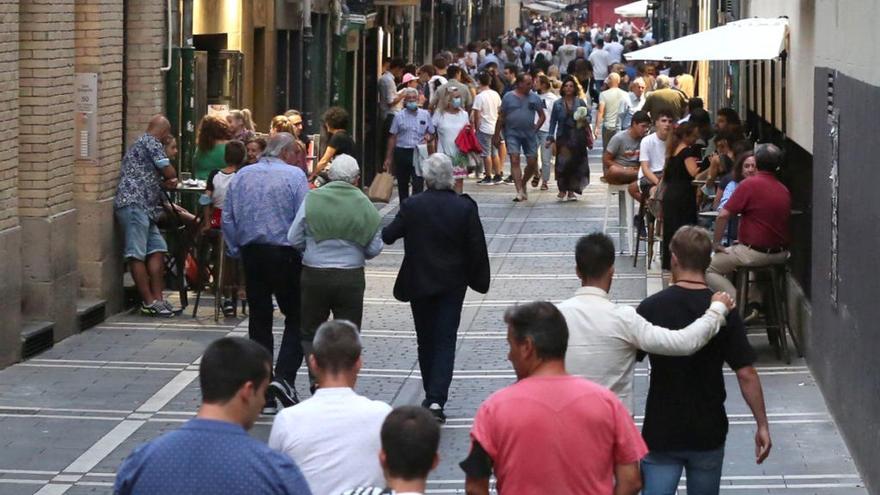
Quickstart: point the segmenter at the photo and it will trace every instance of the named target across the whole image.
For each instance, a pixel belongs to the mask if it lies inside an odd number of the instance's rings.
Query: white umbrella
[[[650,47],[625,54],[628,60],[678,61],[743,60],[767,60],[777,58],[785,48],[785,40],[789,25],[787,18],[752,18],[732,22],[712,29],[679,38]]]
[[[614,9],[615,14],[621,17],[640,17],[642,18],[647,16],[648,2],[647,0],[640,0],[623,5]]]

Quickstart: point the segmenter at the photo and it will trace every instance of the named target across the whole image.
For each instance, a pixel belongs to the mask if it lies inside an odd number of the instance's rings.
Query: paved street
[[[177,426],[194,415],[199,401],[197,366],[200,354],[208,342],[225,335],[246,335],[246,322],[237,319],[214,322],[207,309],[202,317],[161,320],[125,315],[114,317],[99,326],[67,339],[36,358],[0,371],[0,494],[111,493],[114,474],[121,460],[137,445]],[[601,229],[605,190],[595,173],[587,194],[578,202],[556,203],[554,190],[533,193],[527,205],[512,204],[513,186],[475,187],[471,180],[466,187],[478,200],[489,243],[493,280],[489,294],[468,293],[460,330],[455,372],[441,444],[442,462],[428,484],[432,493],[463,492],[463,476],[456,464],[465,457],[469,445],[468,434],[476,407],[491,393],[515,380],[508,361],[502,313],[508,305],[536,299],[559,301],[571,295],[578,285],[574,272],[573,247],[579,235]],[[731,419],[722,488],[742,493],[865,494],[858,474],[803,360],[795,360],[789,367],[774,359],[765,336],[755,335],[750,339],[761,355],[759,370],[764,386],[774,446],[768,461],[760,467],[754,464],[754,425],[731,372],[726,373],[728,390],[727,408]],[[359,393],[397,405],[419,403],[422,394],[409,306],[393,300],[391,291],[402,256],[402,243],[397,243],[367,265],[366,309],[364,323],[365,366],[357,386]],[[643,259],[635,269],[630,257],[619,258],[612,296],[621,303],[635,304],[660,285],[656,274],[646,275]],[[637,411],[642,411],[647,390],[647,369],[642,364],[636,375]],[[267,439],[271,417],[259,420],[252,435]],[[395,211],[392,205],[383,209],[388,223]],[[307,396],[304,377],[298,384],[301,396]],[[597,154],[592,159],[594,173],[599,167]]]

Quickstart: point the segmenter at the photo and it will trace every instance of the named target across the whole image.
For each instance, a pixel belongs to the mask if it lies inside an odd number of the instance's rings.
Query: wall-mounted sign
[[[98,157],[97,143],[98,83],[98,73],[75,73],[75,113],[74,117],[75,123],[75,155],[77,160],[97,161]]]

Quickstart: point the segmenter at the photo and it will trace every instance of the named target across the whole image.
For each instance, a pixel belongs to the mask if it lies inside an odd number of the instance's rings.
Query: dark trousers
[[[461,317],[462,308],[466,287],[461,287],[441,294],[410,301],[417,335],[418,358],[425,394],[424,407],[436,402],[443,408],[448,398],[448,392],[453,374],[457,332]]]
[[[319,326],[327,320],[332,311],[333,319],[344,319],[352,322],[360,329],[362,321],[365,284],[364,268],[351,269],[315,268],[303,266],[301,280],[301,300],[302,314],[301,318],[302,340],[307,341],[312,341]]]
[[[401,203],[410,196],[409,186],[412,180],[412,193],[416,194],[423,191],[423,178],[416,176],[413,164],[413,157],[416,150],[396,147],[393,154],[393,165],[395,178],[397,179],[399,199]]]
[[[241,250],[247,286],[247,296],[249,307],[249,337],[265,347],[270,353],[274,353],[272,295],[274,295],[281,312],[285,316],[283,336],[275,368],[275,375],[284,379],[292,385],[303,359],[303,352],[300,335],[300,287],[301,257],[293,247],[251,244],[244,246]]]

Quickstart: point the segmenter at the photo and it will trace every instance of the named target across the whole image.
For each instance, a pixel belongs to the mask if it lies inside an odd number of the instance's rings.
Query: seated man
[[[668,111],[660,110],[654,120],[655,132],[641,139],[639,157],[640,162],[639,179],[639,189],[643,197],[653,197],[653,193],[662,178],[666,160],[667,149],[667,140],[672,133],[673,116]]]
[[[789,190],[776,177],[774,173],[782,158],[782,151],[773,144],[761,144],[755,148],[756,175],[743,181],[719,213],[714,230],[714,244],[716,252],[707,271],[706,279],[713,290],[722,290],[736,298],[736,288],[727,277],[740,266],[766,266],[785,262],[788,258],[789,224],[791,209],[791,196]],[[729,218],[740,214],[738,233],[739,244],[725,248],[721,243]]]
[[[135,449],[118,470],[114,494],[201,494],[230,492],[272,494],[307,495],[311,493],[302,474],[293,462],[247,434],[246,430],[252,427],[262,409],[271,374],[272,359],[267,350],[255,342],[243,338],[227,337],[215,341],[208,346],[201,360],[199,372],[202,400],[197,416],[175,431],[167,433]]]
[[[569,335],[564,317],[554,305],[548,302],[535,302],[509,308],[504,316],[508,329],[509,356],[519,381],[492,394],[478,409],[471,432],[472,444],[469,456],[460,465],[466,474],[466,493],[471,494],[488,494],[490,476],[495,473],[498,492],[557,494],[601,494],[634,495],[642,488],[638,462],[646,454],[646,447],[625,406],[606,388],[566,372],[565,357]]]
[[[415,406],[402,406],[395,409],[386,417],[381,430],[381,449],[379,453],[379,460],[384,472],[386,481],[385,488],[375,487],[362,487],[346,491],[343,495],[378,495],[399,494],[420,495],[425,493],[428,474],[437,467],[439,460],[438,452],[440,432],[440,425],[428,410]]]
[[[604,176],[607,183],[617,185],[630,184],[630,194],[639,201],[640,195],[637,182],[640,164],[640,143],[649,131],[651,122],[647,113],[642,111],[636,111],[632,118],[631,126],[627,129],[616,133],[605,147],[602,159]]]
[[[680,331],[672,331],[652,324],[637,314],[633,307],[611,303],[608,295],[614,275],[615,248],[611,239],[601,232],[582,237],[577,243],[575,255],[577,265],[576,270],[582,286],[573,297],[557,305],[564,316],[569,329],[569,339],[565,362],[567,371],[609,388],[633,413],[632,381],[637,352],[641,351],[672,356],[693,354],[708,343],[718,332],[732,303],[732,299],[721,291],[713,296],[711,305],[701,317]]]
[[[392,408],[386,404],[358,395],[353,391],[362,363],[361,353],[362,347],[357,327],[346,320],[331,320],[321,325],[315,334],[312,353],[309,357],[309,367],[316,375],[319,388],[311,398],[284,410],[276,416],[269,439],[269,446],[293,459],[300,467],[314,494],[338,494],[355,486],[369,486],[383,483],[384,479],[379,459],[381,425]]]

